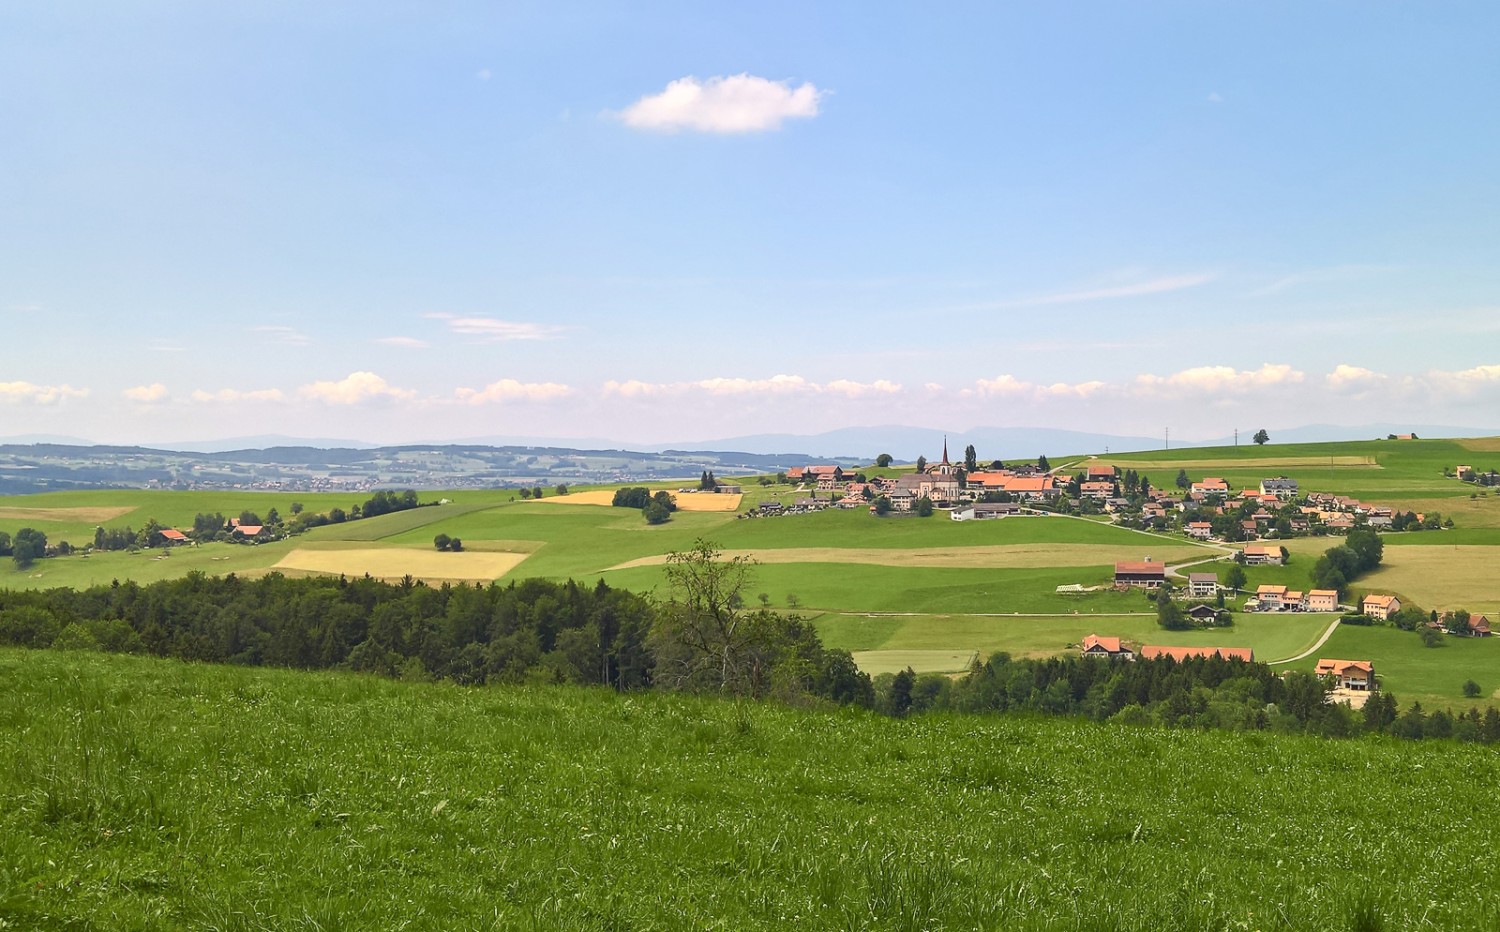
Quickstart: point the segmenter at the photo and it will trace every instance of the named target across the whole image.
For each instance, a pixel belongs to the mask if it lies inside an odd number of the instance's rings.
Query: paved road
[[[1340,619],[1336,617],[1315,643],[1308,649],[1293,657],[1275,661],[1270,661],[1268,665],[1276,665],[1292,663],[1304,659],[1318,651],[1340,625]]]

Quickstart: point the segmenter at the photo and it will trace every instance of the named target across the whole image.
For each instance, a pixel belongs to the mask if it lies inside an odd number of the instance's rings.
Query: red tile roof
[[[1165,567],[1164,563],[1148,562],[1116,562],[1115,567],[1116,575],[1124,574],[1139,575],[1165,575]]]
[[[1373,674],[1373,661],[1355,661],[1332,659],[1319,659],[1316,668],[1316,675],[1330,675],[1341,676],[1347,671],[1363,672],[1369,674]]]
[[[1120,637],[1103,637],[1092,634],[1083,639],[1081,646],[1082,650],[1086,652],[1096,646],[1112,653],[1119,653],[1123,650]]]
[[[1155,659],[1168,657],[1179,663],[1191,658],[1219,656],[1227,660],[1238,660],[1246,662],[1253,662],[1253,650],[1248,648],[1202,647],[1184,647],[1149,645],[1141,647],[1141,656],[1146,659]]]

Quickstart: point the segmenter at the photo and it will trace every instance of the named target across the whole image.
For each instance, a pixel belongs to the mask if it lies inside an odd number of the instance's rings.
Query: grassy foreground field
[[[1476,746],[1163,730],[1026,718],[928,717],[914,720],[593,690],[424,686],[350,676],[199,666],[127,657],[0,650],[0,922],[18,928],[178,929],[355,928],[462,929],[1491,929],[1500,924],[1500,894],[1485,869],[1500,837],[1491,788],[1500,777],[1500,755]]]

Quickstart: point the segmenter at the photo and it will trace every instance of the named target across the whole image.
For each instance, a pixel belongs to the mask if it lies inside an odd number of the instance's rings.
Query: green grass
[[[1425,708],[1443,707],[1456,710],[1497,703],[1500,699],[1500,638],[1444,637],[1440,647],[1425,648],[1418,633],[1385,626],[1358,626],[1342,625],[1315,656],[1291,666],[1312,671],[1319,657],[1350,660],[1375,660],[1375,669],[1383,688],[1395,694],[1403,707],[1413,701],[1420,701]],[[1471,678],[1482,687],[1479,699],[1466,699],[1462,693],[1462,685]]]
[[[873,677],[886,673],[897,673],[909,669],[916,673],[959,673],[970,669],[977,656],[974,651],[928,650],[879,650],[856,652],[853,656],[859,668]]]
[[[1233,627],[1170,633],[1160,627],[1153,616],[985,617],[962,615],[876,616],[824,614],[813,622],[826,646],[855,651],[884,650],[974,650],[984,657],[1001,650],[1018,657],[1056,654],[1076,646],[1086,635],[1118,636],[1137,643],[1182,646],[1252,647],[1258,660],[1269,661],[1293,656],[1313,645],[1334,615],[1279,614],[1236,614]]]
[[[474,689],[413,685],[350,676],[208,667],[133,658],[0,650],[0,922],[22,929],[1057,929],[1492,929],[1500,925],[1500,894],[1484,869],[1500,838],[1483,789],[1500,781],[1500,756],[1484,747],[1133,728],[1056,719],[931,716],[900,722],[870,715],[561,688]],[[1412,865],[1463,865],[1436,873]]]

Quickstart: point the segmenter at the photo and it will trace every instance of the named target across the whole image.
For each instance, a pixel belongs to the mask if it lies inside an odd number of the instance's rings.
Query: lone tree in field
[[[1265,429],[1259,429],[1253,437],[1253,442],[1259,445],[1264,445],[1270,440],[1269,435]]]
[[[1180,469],[1175,481],[1176,486],[1180,489],[1188,489],[1191,485],[1191,480],[1185,468]]]
[[[1245,586],[1247,580],[1244,570],[1238,563],[1232,565],[1226,574],[1224,584],[1228,588],[1237,593]]]
[[[721,691],[734,690],[748,675],[744,653],[747,645],[741,631],[743,592],[749,581],[754,561],[744,555],[726,559],[714,543],[700,538],[686,551],[668,553],[665,571],[670,591],[669,600],[663,605],[650,637],[657,659],[656,678],[679,688],[715,688]]]
[[[875,460],[875,465],[880,468],[885,468],[890,466],[893,461],[892,455],[888,453],[880,453]]]

